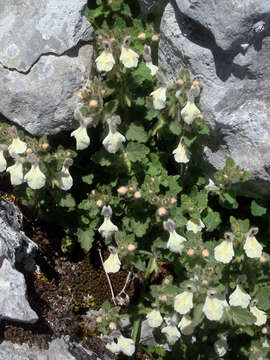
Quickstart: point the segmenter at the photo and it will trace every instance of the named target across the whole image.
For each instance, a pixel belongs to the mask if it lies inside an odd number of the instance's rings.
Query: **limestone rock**
[[[89,74],[93,52],[92,46],[84,42],[91,40],[93,29],[83,14],[87,1],[83,0],[71,1],[67,0],[47,1],[38,0],[34,2],[12,0],[8,2],[0,2],[0,96],[0,111],[7,119],[20,125],[33,135],[55,134],[71,127],[76,99],[76,93],[80,88],[85,77]]]
[[[4,259],[3,263],[0,269],[0,318],[10,320],[23,322],[28,323],[34,323],[38,320],[38,316],[31,308],[26,298],[26,286],[24,276],[19,272],[13,268],[8,260]]]
[[[270,76],[270,62],[269,58],[270,44],[270,31],[269,27],[270,11],[270,3],[253,0],[242,1],[238,0],[231,0],[229,5],[227,0],[216,2],[204,0],[172,0],[166,7],[162,17],[161,26],[161,34],[159,46],[159,64],[165,71],[170,80],[176,79],[181,68],[189,68],[194,76],[200,79],[203,85],[200,102],[202,106],[205,122],[210,125],[212,132],[203,155],[209,173],[224,166],[225,160],[228,156],[232,157],[236,163],[253,174],[252,180],[243,189],[245,195],[257,197],[270,193],[270,161],[268,156],[270,149],[270,95],[268,87]]]

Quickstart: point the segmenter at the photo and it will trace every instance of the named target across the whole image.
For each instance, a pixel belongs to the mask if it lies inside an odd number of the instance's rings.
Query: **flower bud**
[[[176,84],[180,86],[184,85],[184,80],[180,78],[178,79],[177,79],[176,83],[178,83]]]
[[[139,40],[145,40],[146,38],[146,36],[144,32],[140,32],[137,37]]]
[[[202,256],[204,257],[208,257],[209,255],[209,251],[207,249],[203,249],[202,252]]]
[[[96,323],[101,323],[103,319],[102,320],[102,316],[98,316],[96,319]]]
[[[125,195],[126,194],[128,190],[126,186],[122,186],[118,188],[117,191],[120,195]]]
[[[225,173],[223,176],[224,179],[227,179],[228,177],[227,173],[226,175]]]
[[[41,146],[43,150],[48,150],[49,146],[50,145],[46,142],[41,145]]]
[[[79,99],[83,99],[83,96],[81,92],[79,92],[78,91],[77,96]]]
[[[136,248],[136,246],[134,244],[130,243],[129,243],[127,247],[128,251],[133,252]]]
[[[152,41],[153,41],[157,42],[159,39],[159,35],[158,34],[154,34],[152,37]]]
[[[170,200],[170,203],[173,204],[177,203],[177,199],[174,197],[173,196]]]
[[[128,188],[128,190],[133,192],[135,190],[134,186],[130,185]]]
[[[97,190],[93,189],[91,192],[92,195],[96,195],[97,194]]]
[[[266,335],[267,333],[268,335],[268,331],[269,332],[267,327],[263,327],[262,330],[262,334]]]
[[[26,151],[26,153],[30,154],[31,152],[32,154],[32,149],[31,148],[27,148]]]
[[[100,94],[101,92],[101,94],[103,97],[106,93],[106,89],[101,89]]]
[[[100,199],[98,200],[97,200],[96,204],[98,207],[102,207],[104,204],[102,200]]]
[[[262,255],[259,259],[260,263],[265,263],[266,261],[266,260],[265,256]]]
[[[166,278],[164,281],[164,285],[168,286],[171,282],[170,279]]]
[[[163,216],[167,215],[168,212],[167,212],[166,208],[162,207],[158,208],[157,212],[159,216]]]
[[[187,251],[187,255],[189,256],[193,256],[195,253],[194,249],[193,248],[189,248]]]
[[[142,197],[142,193],[140,191],[136,191],[134,194],[134,198],[136,199],[140,199]]]
[[[92,108],[96,108],[98,105],[98,101],[95,99],[91,99],[89,103],[89,106]]]
[[[202,283],[204,286],[208,286],[209,283],[207,279],[203,279],[202,282]]]
[[[199,81],[195,79],[194,81],[193,79],[192,85],[195,86],[199,86],[200,85]]]
[[[117,328],[115,322],[110,322],[109,325],[109,329],[112,330],[116,330]]]
[[[98,39],[99,41],[103,40],[103,36],[100,34],[99,36],[98,34]]]
[[[163,294],[161,295],[159,295],[158,299],[162,302],[166,303],[168,299],[167,295]]]

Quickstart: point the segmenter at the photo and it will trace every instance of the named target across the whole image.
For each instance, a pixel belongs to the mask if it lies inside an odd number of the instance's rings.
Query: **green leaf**
[[[93,174],[89,174],[89,175],[82,176],[82,181],[87,184],[90,185],[92,184],[94,177],[94,175]]]
[[[207,228],[207,231],[211,232],[212,231],[218,227],[218,226],[221,222],[221,218],[219,213],[208,209],[208,213],[206,217],[204,219],[203,217],[203,222],[204,222]]]
[[[117,109],[119,104],[118,100],[112,100],[108,102],[104,105],[104,108],[105,112],[111,114],[115,113]]]
[[[95,163],[100,165],[103,166],[110,166],[112,163],[112,155],[107,152],[106,150],[102,149],[98,151],[92,156],[92,159]]]
[[[251,204],[251,214],[254,216],[261,216],[266,214],[267,210],[267,208],[259,204],[261,203],[257,200],[258,201],[253,200]]]
[[[94,231],[90,228],[86,230],[78,229],[77,233],[78,241],[79,241],[82,248],[83,249],[86,251],[88,251],[91,249],[93,241],[94,241]]]
[[[230,311],[232,314],[232,318],[234,322],[238,325],[252,325],[256,321],[256,317],[247,310],[239,306],[232,306],[230,307]]]
[[[126,134],[127,141],[128,140],[133,140],[137,141],[141,143],[145,143],[146,142],[148,137],[146,132],[143,126],[142,125],[138,125],[132,122]]]
[[[198,304],[198,305],[194,307],[193,313],[192,326],[196,327],[197,326],[201,323],[204,317],[203,314],[203,309],[202,311],[204,304]]]
[[[59,205],[62,207],[66,207],[70,208],[75,207],[76,203],[74,199],[70,193],[69,193],[65,195],[60,201]]]
[[[130,222],[130,227],[131,225],[132,230],[137,237],[143,237],[146,233],[149,226],[150,219],[148,217],[147,220],[145,222],[137,221],[136,220],[132,218]]]
[[[169,126],[169,130],[174,134],[176,135],[180,135],[182,131],[182,128],[179,122],[180,121],[175,120],[171,122],[170,122]]]
[[[146,157],[146,156],[149,152],[149,148],[142,144],[141,144],[134,142],[129,142],[126,149],[128,156],[129,160],[133,162],[139,161]]]
[[[258,300],[258,307],[263,310],[266,310],[270,309],[270,287],[264,287],[260,289],[259,290],[256,295],[256,297]]]
[[[106,300],[102,305],[102,309],[106,312],[108,312],[109,311],[111,307],[109,301]]]
[[[146,66],[144,62],[141,62],[137,68],[133,73],[134,78],[137,84],[142,84],[144,80],[152,80],[153,78],[151,74],[151,70]]]

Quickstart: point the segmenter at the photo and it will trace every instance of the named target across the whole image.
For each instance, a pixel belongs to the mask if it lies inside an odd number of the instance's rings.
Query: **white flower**
[[[27,147],[26,143],[22,141],[21,141],[19,137],[15,138],[14,138],[11,144],[8,148],[9,153],[12,154],[12,153],[21,154],[25,152]]]
[[[121,335],[118,339],[118,344],[120,351],[122,351],[125,355],[130,356],[132,356],[134,354],[135,350],[135,344],[133,340],[129,338],[125,338],[125,337]]]
[[[212,179],[209,179],[209,180],[208,184],[204,187],[205,189],[210,191],[213,190],[219,190],[219,187],[215,185],[215,184]]]
[[[251,228],[247,234],[245,243],[243,247],[244,250],[246,254],[249,258],[259,258],[262,256],[262,252],[263,248],[262,246],[257,240],[255,236],[257,234],[258,230],[257,228]]]
[[[197,220],[192,219],[187,222],[186,227],[188,231],[193,231],[194,233],[198,233],[200,231],[205,227],[204,223],[203,223],[200,218],[199,222],[195,221]]]
[[[169,344],[171,345],[175,344],[177,340],[181,337],[181,335],[179,331],[176,326],[171,324],[165,327],[160,331],[165,334],[166,334],[166,337]]]
[[[270,347],[270,343],[268,339],[266,338],[262,344],[262,346],[263,348],[268,347]]]
[[[120,60],[126,68],[138,67],[137,66],[138,64],[138,60],[139,56],[136,52],[129,48],[125,46],[123,46],[122,45],[121,50]]]
[[[60,172],[56,175],[57,180],[56,185],[61,189],[66,191],[70,189],[73,185],[73,179],[70,174],[69,169],[70,164],[65,161]],[[65,160],[72,160],[68,158],[68,159]]]
[[[217,340],[214,344],[214,347],[215,351],[219,357],[222,357],[227,353],[228,349],[228,345],[227,340],[225,336],[222,336],[221,339]]]
[[[192,326],[192,321],[189,315],[184,315],[178,325],[183,335],[191,335],[194,331],[194,326]]]
[[[181,116],[184,122],[188,124],[191,124],[201,113],[200,111],[194,103],[194,101],[187,101],[187,103],[183,109],[181,111]]]
[[[81,150],[85,149],[89,146],[90,142],[90,139],[87,132],[87,127],[84,125],[80,125],[79,128],[73,131],[70,136],[73,137],[75,137],[76,141],[76,148],[77,150]]]
[[[234,235],[230,233],[225,233],[224,236],[225,240],[215,247],[214,252],[214,256],[216,260],[225,264],[229,263],[232,260],[234,256],[233,242],[232,242],[234,238]]]
[[[247,308],[250,302],[251,298],[249,294],[242,288],[240,284],[237,284],[236,288],[233,293],[229,296],[229,302],[231,306],[240,306],[243,308]]]
[[[163,319],[159,310],[155,310],[155,309],[148,313],[146,317],[149,325],[150,327],[154,328],[158,327],[162,324],[163,320]]]
[[[185,144],[182,143],[182,137],[181,139],[178,146],[177,147],[172,153],[173,153],[175,160],[178,163],[188,163],[190,159],[190,154],[185,145]]]
[[[118,126],[121,122],[120,116],[112,116],[111,118],[107,119],[107,121],[109,128],[109,132],[107,136],[105,138],[102,143],[106,150],[110,153],[116,153],[120,148],[122,144],[122,143],[126,141],[125,137],[116,130],[117,124]]]
[[[5,158],[4,155],[4,150],[0,150],[0,172],[2,172],[6,170],[7,163]]]
[[[257,305],[257,301],[253,301],[251,305],[250,306],[250,311],[256,318],[256,322],[254,324],[258,326],[260,326],[264,325],[267,321],[267,314],[263,311],[259,310],[256,305]]]
[[[97,70],[100,72],[104,71],[108,72],[111,71],[115,63],[115,60],[112,54],[111,45],[109,41],[103,41],[104,51],[97,57],[95,61],[97,66]]]
[[[104,268],[107,273],[116,273],[120,270],[121,264],[120,260],[117,253],[111,253],[108,258],[104,263]]]
[[[160,110],[166,107],[166,92],[167,88],[163,86],[159,88],[151,93],[150,96],[153,96],[153,103],[154,109],[159,110]]]
[[[23,166],[21,162],[20,161],[16,161],[15,164],[7,168],[6,171],[10,173],[10,180],[12,185],[19,185],[23,183],[24,181],[23,170]]]
[[[158,70],[158,66],[154,65],[151,61],[149,62],[147,62],[145,63],[148,68],[150,69],[152,77],[153,76],[155,76]]]
[[[41,171],[38,164],[32,164],[30,170],[25,174],[24,179],[27,183],[29,187],[36,190],[41,188],[45,185],[46,181],[46,177]]]
[[[216,292],[211,290],[209,290],[202,310],[205,315],[209,320],[214,321],[218,321],[222,318],[224,310],[224,307],[222,301],[216,296]]]
[[[181,253],[185,245],[184,246],[184,242],[186,242],[186,238],[180,235],[174,230],[174,231],[170,233],[168,242],[167,243],[167,248],[171,251],[177,253]]]
[[[114,232],[118,231],[118,227],[111,222],[110,217],[105,217],[104,220],[103,224],[100,226],[98,230],[104,238],[107,238],[111,236]]]
[[[105,347],[110,351],[113,353],[118,354],[119,354],[120,350],[119,345],[113,341],[111,343],[107,343]]]
[[[189,289],[178,295],[174,298],[174,310],[182,315],[184,315],[188,313],[193,307],[193,292]]]

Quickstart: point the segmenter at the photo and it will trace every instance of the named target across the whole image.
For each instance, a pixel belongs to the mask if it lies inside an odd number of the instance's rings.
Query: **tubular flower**
[[[169,220],[163,222],[163,226],[165,230],[169,232],[169,239],[167,243],[167,248],[171,251],[177,253],[181,253],[184,247],[184,243],[186,242],[186,238],[185,238],[178,234],[175,230],[176,225],[174,221],[170,219],[167,219]]]
[[[187,290],[182,293],[178,295],[174,298],[174,310],[182,315],[184,315],[188,313],[193,307],[193,293],[194,289],[192,286],[188,285],[187,288]]]
[[[10,180],[12,185],[19,185],[23,183],[24,181],[23,171],[23,167],[22,160],[18,158],[17,157],[15,164],[7,168],[6,171],[10,173]]]
[[[87,132],[87,128],[91,123],[93,121],[92,117],[85,118],[81,113],[79,108],[77,108],[74,113],[74,116],[77,121],[79,121],[80,125],[77,129],[72,132],[70,136],[75,137],[76,141],[76,150],[81,150],[85,149],[89,146],[90,142],[90,139]]]
[[[121,49],[120,60],[126,68],[128,68],[137,67],[138,63],[138,60],[139,56],[136,52],[129,48],[130,42],[131,42],[131,38],[130,36],[126,36],[124,39]]]
[[[222,316],[223,316],[224,308],[222,301],[218,298],[216,293],[214,290],[210,290],[207,292],[207,296],[202,310],[205,315],[209,320],[213,321],[217,321],[221,320]]]
[[[121,123],[121,121],[120,116],[112,116],[112,117],[107,120],[107,121],[109,128],[109,132],[108,134],[103,141],[103,145],[108,152],[113,154],[117,152],[120,148],[122,144],[122,143],[126,141],[125,137],[116,130],[117,125]]]
[[[166,95],[167,87],[162,86],[156,90],[152,92],[151,92],[150,96],[153,96],[153,103],[154,109],[159,110],[160,110],[166,107]]]
[[[232,242],[234,238],[234,235],[231,233],[225,233],[224,236],[225,240],[215,247],[214,252],[215,260],[223,263],[226,264],[228,263],[233,259],[234,255],[233,243]]]
[[[214,343],[214,347],[215,351],[219,357],[223,357],[227,352],[228,350],[228,346],[227,339],[225,335],[222,335],[221,338]]]
[[[189,162],[190,158],[190,154],[185,145],[185,144],[182,143],[182,139],[181,137],[179,144],[176,149],[172,152],[174,156],[176,162],[179,163],[183,163],[185,164]]]
[[[33,154],[29,154],[28,158],[31,163],[31,167],[29,171],[25,174],[24,179],[29,187],[35,190],[41,188],[45,185],[46,181],[46,177],[41,171],[38,163],[39,159]]]
[[[117,253],[111,253],[108,258],[104,263],[104,268],[107,273],[116,273],[120,270],[121,264],[120,260]]]
[[[159,310],[154,309],[149,313],[148,313],[146,317],[149,325],[150,327],[155,328],[159,327],[162,324],[163,320],[163,319]]]
[[[119,343],[116,343],[113,341],[109,343],[107,343],[105,347],[110,351],[113,353],[118,354],[120,353],[120,348],[118,344]]]
[[[192,321],[189,315],[184,315],[178,325],[178,326],[180,330],[183,335],[191,335],[194,331],[194,326],[192,326]]]
[[[195,234],[202,230],[205,226],[203,222],[201,220],[197,221],[194,219],[187,221],[186,227],[188,231],[193,231]]]
[[[181,337],[181,334],[175,325],[171,324],[169,324],[169,325],[165,327],[160,331],[165,334],[168,342],[170,345],[174,345],[179,338]]]
[[[199,86],[195,86],[193,84],[191,88],[189,91],[188,95],[188,99],[187,103],[183,109],[181,110],[181,114],[182,118],[185,123],[190,125],[201,113],[200,111],[197,107],[194,102],[195,101],[195,97],[199,95],[200,91],[200,90]]]
[[[239,276],[237,280],[237,284],[236,288],[233,293],[229,296],[229,302],[231,306],[240,306],[243,308],[247,308],[250,302],[251,298],[249,294],[242,288],[241,284],[245,283],[246,277],[244,274],[243,276]]]
[[[267,314],[263,311],[259,310],[256,305],[257,305],[257,300],[253,300],[250,306],[250,311],[256,318],[256,322],[254,324],[258,326],[260,326],[264,325],[267,321]]]
[[[20,139],[18,136],[17,131],[15,126],[12,126],[10,129],[10,133],[13,139],[11,144],[9,145],[8,150],[11,156],[13,154],[11,153],[20,154],[21,154],[25,152],[27,148],[27,144],[21,140]]]
[[[249,258],[259,258],[262,256],[262,252],[263,248],[262,246],[257,240],[255,236],[258,232],[258,228],[253,228],[249,230],[249,231],[246,235],[246,240],[244,245],[243,248],[246,254]]]
[[[4,156],[4,151],[6,150],[7,146],[5,145],[0,145],[0,172],[2,172],[6,170],[7,164],[6,160]]]
[[[97,66],[97,70],[100,72],[104,71],[108,72],[111,71],[115,63],[115,60],[112,53],[111,45],[110,41],[106,40],[107,41],[103,41],[103,43],[104,51],[97,57],[95,61]]]
[[[158,71],[158,67],[152,63],[151,50],[150,46],[146,45],[144,45],[144,52],[143,56],[145,61],[146,66],[150,69],[152,77],[153,76],[155,76]]]
[[[133,340],[129,338],[127,338],[121,335],[118,339],[118,344],[120,351],[121,351],[127,356],[131,356],[134,354],[135,350],[135,344]]]
[[[110,219],[112,215],[112,210],[110,206],[103,206],[101,213],[104,217],[104,221],[102,225],[100,226],[98,230],[99,232],[105,239],[111,236],[114,232],[118,231],[118,227],[112,223]]]
[[[64,162],[61,170],[56,176],[57,182],[56,180],[56,185],[61,189],[66,191],[70,189],[73,185],[73,179],[70,174],[69,169],[69,167],[73,164],[73,160],[70,158],[66,158]]]

